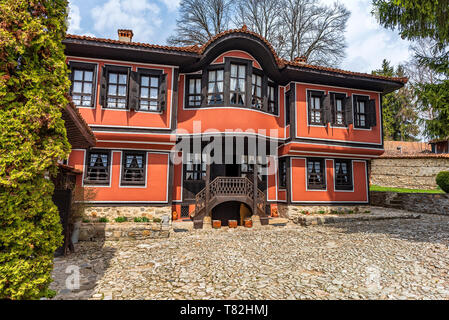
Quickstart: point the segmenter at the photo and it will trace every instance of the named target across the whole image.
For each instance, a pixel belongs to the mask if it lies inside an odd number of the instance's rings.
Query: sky
[[[69,33],[104,38],[118,39],[117,30],[121,28],[132,29],[134,34],[133,41],[155,44],[166,44],[166,39],[174,32],[180,0],[69,0],[70,5],[69,22]],[[346,70],[369,73],[375,69],[379,69],[384,58],[396,65],[410,59],[409,42],[400,38],[397,31],[388,30],[381,27],[370,13],[372,9],[371,0],[340,0],[351,13],[346,30],[346,39],[348,46],[346,50],[346,57],[338,67]],[[332,4],[335,0],[321,0],[322,3]]]

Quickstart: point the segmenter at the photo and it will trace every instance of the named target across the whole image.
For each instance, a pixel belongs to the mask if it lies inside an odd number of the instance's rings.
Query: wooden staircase
[[[253,214],[257,214],[261,216],[265,216],[265,194],[258,188],[254,188],[254,184],[247,177],[216,177],[209,185],[209,189],[207,186],[198,193],[195,198],[196,204],[195,211],[192,216],[193,220],[198,224],[202,223],[203,218],[207,215],[207,211],[211,211],[215,206],[221,203],[231,201],[238,201],[246,204],[253,209]],[[256,208],[254,208],[254,195],[255,189],[257,193],[256,204]]]

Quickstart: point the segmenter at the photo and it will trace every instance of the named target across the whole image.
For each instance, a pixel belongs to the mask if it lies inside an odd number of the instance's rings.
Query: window
[[[254,167],[255,157],[252,155],[242,155],[241,157],[240,172],[242,177],[251,177],[254,172]],[[257,162],[258,164],[257,169],[258,178],[261,180],[265,179],[264,178],[264,174],[263,176],[264,168],[262,162],[262,156],[257,156]]]
[[[86,164],[86,174],[84,180],[84,184],[99,184],[108,185],[110,176],[110,152],[106,151],[91,151],[87,153]]]
[[[185,169],[185,180],[204,180],[204,179],[206,175],[206,154],[201,155],[199,154],[187,154],[186,164]]]
[[[286,114],[285,117],[286,121],[286,125],[290,125],[290,104],[291,98],[290,100],[291,92],[290,90],[285,93],[285,110]]]
[[[262,109],[263,105],[262,92],[262,76],[253,73],[252,76],[252,98],[251,105],[253,108]]]
[[[268,91],[268,112],[275,114],[277,113],[277,109],[275,91],[275,87],[273,84],[269,84],[267,89]]]
[[[346,125],[345,112],[346,114],[345,107],[345,100],[346,96],[343,94],[332,94],[333,112],[333,125],[336,126],[344,126]]]
[[[322,102],[323,93],[321,92],[313,91],[309,91],[308,110],[309,108],[309,124],[323,125],[324,123],[324,118]]]
[[[140,77],[140,92],[139,96],[140,100],[140,106],[139,110],[150,111],[158,111],[159,95],[159,83],[160,77],[157,75],[152,75],[142,74]]]
[[[230,103],[237,105],[245,105],[246,79],[246,66],[244,65],[231,64],[230,81]]]
[[[188,77],[187,80],[187,101],[186,106],[189,107],[200,107],[201,105],[201,78],[199,77]]]
[[[224,97],[224,69],[219,69],[217,70],[210,70],[208,73],[208,79],[207,102],[209,105],[218,104],[224,104],[223,96]]]
[[[313,189],[322,190],[326,189],[324,159],[308,159],[307,162],[307,175],[308,189]]]
[[[80,63],[74,62],[70,62],[71,72],[71,82],[72,80],[71,92],[72,100],[76,106],[91,107],[95,107],[95,87],[96,83],[95,70],[95,65],[91,64]]]
[[[124,152],[122,160],[122,170],[121,185],[145,185],[145,181],[146,177],[145,173],[146,163],[146,157],[144,152]]]
[[[334,170],[335,178],[335,189],[338,190],[350,190],[353,188],[352,181],[352,161],[348,160],[344,160],[338,159],[340,160],[335,160],[335,166]]]
[[[181,206],[181,210],[180,217],[183,218],[189,218],[190,214],[189,213],[189,206],[187,205],[183,205],[185,206]]]
[[[279,161],[279,187],[282,188],[286,188],[287,184],[287,159],[285,158],[280,158]]]
[[[354,104],[355,108],[354,113],[354,126],[357,128],[369,128],[368,115],[368,98],[363,96],[354,96]]]
[[[128,77],[127,73],[122,73],[111,71],[108,73],[107,96],[107,108],[113,108],[124,109],[126,108],[127,94],[127,87]]]

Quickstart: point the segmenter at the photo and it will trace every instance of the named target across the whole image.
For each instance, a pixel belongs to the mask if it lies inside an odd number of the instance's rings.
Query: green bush
[[[0,299],[37,299],[46,295],[51,279],[54,252],[62,243],[62,230],[58,211],[52,200],[54,188],[51,178],[57,174],[57,161],[67,159],[70,149],[61,111],[68,105],[68,95],[70,84],[62,40],[66,34],[67,0],[1,0],[0,5],[0,258]]]
[[[159,218],[153,218],[153,222],[157,223],[161,222],[161,219]]]
[[[436,177],[436,182],[437,184],[444,192],[449,193],[449,171],[440,171]]]
[[[98,221],[102,223],[106,223],[110,221],[105,217],[100,217]]]
[[[120,223],[125,222],[127,221],[127,217],[118,217],[114,219],[116,221],[114,222]]]
[[[132,220],[135,222],[149,222],[150,220],[146,217],[136,217]]]

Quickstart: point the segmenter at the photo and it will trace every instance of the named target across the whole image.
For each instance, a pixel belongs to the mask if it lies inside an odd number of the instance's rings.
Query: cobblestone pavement
[[[55,299],[449,299],[449,217],[432,215],[422,215],[421,219],[414,219],[356,222],[306,227],[290,224],[284,227],[266,226],[259,229],[239,229],[202,230],[172,233],[168,239],[127,242],[83,242],[76,246],[76,253],[64,258],[55,258],[54,281],[51,288],[59,292]],[[66,286],[73,278],[73,272],[79,266],[81,289],[70,291]]]

